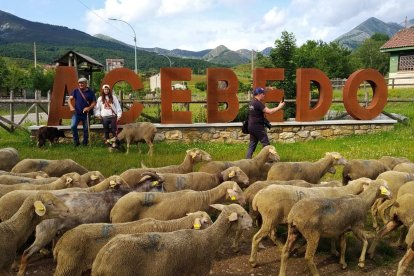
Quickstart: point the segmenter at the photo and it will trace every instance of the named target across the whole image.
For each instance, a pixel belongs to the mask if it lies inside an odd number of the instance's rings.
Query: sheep
[[[132,186],[136,185],[137,180],[141,179],[143,172],[151,171],[161,173],[178,173],[183,174],[192,172],[194,168],[194,165],[200,162],[212,160],[210,154],[204,151],[197,148],[187,149],[185,157],[182,163],[178,165],[171,165],[163,167],[153,168],[145,168],[129,169],[124,172],[120,175],[128,184]]]
[[[25,173],[14,173],[1,170],[0,171],[0,176],[6,175],[20,177],[24,177],[36,179],[48,178],[49,176],[48,174],[42,171],[38,171]]]
[[[68,213],[68,208],[60,199],[48,192],[41,191],[27,198],[13,217],[6,221],[0,223],[0,275],[8,275],[8,272],[16,256],[16,252],[26,241],[33,231],[36,225],[42,221],[59,217],[65,218]]]
[[[98,171],[90,171],[86,173],[81,175],[80,180],[80,182],[90,187],[91,186],[93,186],[105,180],[105,177]]]
[[[372,180],[365,178],[361,178],[350,182],[347,186],[337,187],[319,187],[307,188],[294,186],[278,185],[271,185],[259,191],[253,199],[252,207],[253,211],[260,213],[263,222],[261,227],[252,240],[252,244],[251,255],[249,261],[254,268],[257,264],[256,262],[258,245],[262,238],[271,234],[270,237],[273,242],[280,248],[282,247],[276,236],[276,232],[272,231],[280,224],[286,224],[289,211],[295,203],[304,198],[314,198],[319,197],[334,198],[350,194],[358,194],[362,192],[365,186],[369,184]],[[332,246],[332,253],[336,254],[334,249]]]
[[[380,174],[376,179],[382,179],[386,180],[389,184],[391,191],[396,196],[400,187],[406,182],[414,180],[414,174],[407,173],[403,172],[393,171],[388,171]],[[372,219],[374,228],[378,228],[377,214],[380,216],[385,224],[388,220],[386,213],[387,209],[392,206],[392,205],[395,200],[390,200],[378,199],[374,204],[371,209]]]
[[[244,206],[244,199],[242,191],[235,181],[226,181],[214,188],[206,191],[199,191],[185,190],[168,193],[148,193],[132,192],[126,195],[119,200],[112,209],[110,213],[110,218],[112,223],[126,222],[150,217],[161,220],[175,219],[184,216],[187,212],[202,211],[206,211],[211,204],[222,202],[228,199],[232,201],[237,201]]]
[[[194,229],[198,230],[206,228],[212,224],[210,217],[206,212],[200,211],[193,213],[188,213],[185,217],[173,220],[164,221],[148,218],[132,222],[113,224],[102,223],[86,224],[80,225],[68,231],[60,238],[55,247],[53,253],[54,257],[57,262],[56,270],[54,276],[65,275],[82,275],[82,273],[92,268],[93,261],[101,248],[112,238],[119,234],[132,234],[146,232],[170,232],[182,229]]]
[[[9,147],[5,148],[1,148],[0,151],[0,170],[10,171],[19,161],[20,159],[18,151],[15,148]]]
[[[397,165],[392,169],[395,171],[405,172],[410,173],[414,173],[414,163],[410,162],[405,162]]]
[[[405,254],[398,264],[398,267],[397,276],[403,276],[408,266],[412,261],[414,257],[414,223],[409,229],[409,230],[406,237],[407,250]]]
[[[263,172],[267,172],[267,168],[270,166],[265,164],[268,162],[279,162],[280,158],[274,146],[269,145],[262,148],[260,152],[254,158],[250,159],[244,159],[233,161],[212,161],[202,165],[198,171],[202,172],[213,173],[217,173],[222,171],[232,166],[236,166],[243,170],[249,178],[250,183],[260,180],[264,180]]]
[[[290,180],[299,179],[304,180],[310,183],[319,183],[321,178],[326,172],[330,172],[335,173],[334,165],[345,165],[346,161],[339,153],[333,152],[327,152],[324,157],[315,162],[281,162],[273,164],[269,171],[267,176],[267,180]]]
[[[31,256],[53,240],[57,233],[62,231],[66,231],[84,223],[109,222],[109,215],[110,211],[119,198],[135,190],[127,185],[127,183],[120,178],[122,182],[120,185],[114,185],[111,189],[100,192],[76,191],[75,190],[62,192],[57,191],[53,192],[69,207],[69,216],[64,220],[57,218],[43,222],[36,226],[36,238],[32,245],[24,251],[21,258],[21,262],[19,270],[19,275],[24,275],[25,273],[28,261]],[[152,183],[154,179],[146,178],[145,181]]]
[[[138,146],[138,142],[145,141],[149,148],[147,155],[153,155],[153,143],[155,135],[157,131],[156,127],[152,123],[148,122],[140,122],[138,123],[124,124],[122,131],[118,134],[116,138],[108,139],[110,142],[114,142],[117,138],[120,141],[125,141],[127,145],[127,150],[126,154],[128,154],[131,143],[137,143],[138,150],[140,151],[140,148]]]
[[[298,236],[301,235],[306,239],[307,245],[305,258],[312,275],[320,275],[314,262],[314,257],[321,237],[332,238],[340,237],[341,250],[340,259],[340,264],[344,270],[347,266],[345,259],[346,239],[345,235],[348,231],[352,231],[357,238],[364,243],[359,260],[358,266],[362,269],[365,265],[365,256],[368,245],[366,234],[364,231],[364,227],[368,211],[375,200],[380,197],[390,197],[391,193],[385,180],[374,180],[365,191],[358,195],[349,195],[337,198],[307,198],[300,201],[293,206],[288,215],[288,236],[281,255],[281,263],[279,276],[284,276],[286,272],[288,256]]]
[[[87,185],[80,182],[80,175],[76,173],[67,173],[53,182],[46,184],[29,184],[25,183],[21,184],[0,185],[0,198],[6,194],[12,191],[17,190],[55,190],[67,188],[72,187],[88,187]]]
[[[45,172],[50,176],[59,177],[66,173],[76,172],[82,175],[88,172],[86,168],[77,163],[71,159],[54,160],[38,159],[24,159],[19,162],[12,168],[11,172],[17,173],[37,171],[41,170]]]
[[[224,181],[234,181],[242,187],[246,187],[249,183],[249,180],[246,174],[238,167],[231,167],[217,174],[213,174],[201,172],[193,172],[185,174],[162,173],[161,176],[165,177],[164,188],[165,192],[172,192],[187,189],[198,191],[202,191],[211,189],[215,187]]]
[[[226,205],[215,204],[210,206],[222,211],[213,225],[204,230],[196,231],[188,229],[165,233],[152,232],[130,235],[118,235],[105,245],[98,253],[92,267],[92,275],[177,275],[209,275],[216,253],[224,241],[228,236],[233,234],[236,230],[241,229],[245,230],[251,228],[252,222],[250,217],[242,207],[236,204]]]
[[[33,178],[20,176],[8,175],[0,175],[0,184],[4,185],[19,184],[25,184],[23,183],[32,184],[38,184],[36,185],[43,184],[47,184],[57,180],[59,178],[57,177],[37,178]]]
[[[349,162],[344,166],[342,175],[343,177],[343,183],[346,184],[351,180],[357,179],[362,177],[366,177],[372,179],[377,179],[378,175],[386,171],[393,169],[398,163],[405,162],[406,158],[396,157],[384,156],[377,160],[373,159],[368,160],[356,159],[347,161]]]

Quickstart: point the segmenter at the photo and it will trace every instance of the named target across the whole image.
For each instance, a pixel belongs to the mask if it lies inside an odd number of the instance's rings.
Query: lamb
[[[130,235],[118,235],[114,238],[101,249],[97,255],[92,268],[92,275],[182,275],[209,275],[215,255],[225,239],[239,229],[249,229],[252,224],[251,218],[242,207],[236,204],[226,205],[213,204],[212,207],[222,211],[213,225],[202,231],[196,231],[188,229],[165,233],[153,232]],[[155,259],[157,264],[154,264]]]
[[[76,173],[68,173],[59,178],[55,181],[47,184],[29,184],[25,183],[21,184],[0,185],[0,198],[6,194],[12,191],[17,190],[55,190],[67,188],[72,187],[89,187],[85,184],[83,184],[79,181],[80,179],[80,175]]]
[[[0,275],[8,275],[8,272],[16,256],[16,252],[26,241],[33,231],[36,225],[41,221],[58,217],[66,217],[68,213],[68,208],[60,199],[48,192],[41,191],[27,198],[14,216],[8,220],[0,223]]]
[[[232,166],[236,166],[243,170],[249,178],[250,183],[260,180],[264,180],[263,172],[267,172],[266,167],[269,167],[265,164],[268,162],[279,162],[280,158],[274,146],[270,145],[264,147],[254,158],[250,159],[244,159],[233,161],[212,161],[205,164],[200,167],[199,171],[202,172],[212,173],[217,173],[222,171]]]
[[[405,172],[410,173],[414,173],[414,163],[410,162],[405,162],[397,165],[392,169],[395,171]]]
[[[147,193],[131,192],[120,199],[111,210],[110,217],[112,223],[116,223],[132,221],[144,218],[152,218],[162,220],[176,219],[185,215],[186,213],[198,211],[207,211],[210,205],[215,203],[222,202],[228,199],[232,201],[237,201],[244,206],[244,199],[242,191],[235,181],[226,181],[214,188],[206,191],[199,191],[185,190],[168,193]]]
[[[84,223],[109,222],[109,215],[110,211],[119,198],[134,190],[123,181],[122,185],[117,185],[108,190],[100,192],[76,191],[67,191],[59,193],[59,191],[53,192],[69,207],[69,214],[67,218],[63,220],[59,218],[52,219],[41,223],[36,226],[36,238],[32,245],[23,252],[19,271],[19,275],[24,275],[26,270],[27,264],[30,257],[54,239],[57,233],[62,231],[66,231]],[[151,183],[153,179],[147,179],[145,180]]]
[[[70,230],[61,237],[55,247],[53,253],[54,257],[57,262],[56,270],[54,276],[65,275],[71,276],[74,275],[82,275],[82,273],[92,268],[93,261],[100,249],[114,237],[119,234],[132,234],[157,231],[158,232],[170,232],[182,229],[204,229],[212,224],[210,217],[206,212],[199,211],[194,213],[189,213],[185,217],[173,220],[164,221],[148,218],[132,222],[115,224],[98,223],[90,224],[84,224]]]
[[[406,162],[407,158],[384,156],[377,160],[374,159],[366,160],[357,159],[353,160],[349,160],[347,164],[344,166],[343,173],[343,183],[346,184],[351,180],[357,179],[362,177],[366,177],[372,179],[377,179],[378,175],[384,172],[392,169],[398,164],[402,162]]]
[[[124,124],[122,131],[118,134],[116,138],[108,139],[113,142],[117,139],[120,141],[125,141],[127,145],[127,155],[129,152],[129,148],[132,143],[137,143],[138,150],[140,151],[140,148],[138,146],[138,142],[145,141],[149,148],[148,155],[153,155],[153,143],[155,135],[157,130],[153,123],[147,122],[140,122],[138,123]]]
[[[178,165],[171,165],[163,167],[153,168],[145,168],[129,169],[124,172],[120,175],[129,185],[134,186],[136,185],[137,180],[141,179],[143,173],[150,171],[161,173],[178,173],[183,174],[192,172],[194,168],[194,165],[200,162],[205,161],[211,161],[211,156],[206,152],[197,148],[193,148],[186,151],[186,155],[182,163]]]
[[[18,151],[15,148],[9,147],[5,148],[1,148],[0,151],[0,170],[10,171],[19,161],[20,159]]]
[[[406,237],[407,250],[406,253],[401,260],[398,265],[398,267],[397,276],[403,276],[405,273],[409,264],[410,264],[414,257],[414,223],[409,229],[408,233]]]
[[[258,245],[262,238],[271,234],[270,238],[278,247],[282,247],[280,243],[276,238],[276,232],[271,230],[275,229],[280,224],[286,224],[289,211],[295,203],[304,198],[314,198],[319,197],[324,198],[335,198],[350,194],[360,194],[364,189],[372,180],[365,178],[361,178],[350,182],[347,186],[337,187],[319,187],[309,188],[281,185],[271,185],[266,188],[259,191],[254,198],[252,205],[253,211],[259,212],[263,221],[262,226],[252,239],[252,246],[251,255],[249,261],[254,268],[256,265]],[[333,249],[331,253],[335,253]]]
[[[38,171],[40,170],[46,172],[50,176],[60,177],[64,174],[72,172],[76,172],[82,175],[88,172],[86,168],[77,163],[71,159],[54,160],[36,159],[24,159],[19,162],[12,168],[11,172],[17,173],[26,172]]]
[[[315,162],[282,162],[273,164],[269,171],[267,176],[267,180],[290,180],[299,179],[304,180],[310,183],[319,183],[321,178],[326,172],[330,172],[335,173],[334,165],[345,165],[346,161],[339,153],[333,152],[327,152],[324,157]]]
[[[340,263],[344,270],[347,266],[345,259],[346,239],[345,235],[348,231],[352,231],[361,242],[363,242],[363,246],[359,260],[358,266],[362,269],[365,265],[365,256],[368,244],[367,238],[364,229],[367,214],[371,206],[376,199],[380,197],[390,197],[391,193],[385,180],[376,180],[371,182],[368,188],[359,195],[350,195],[337,198],[307,198],[300,201],[293,206],[288,216],[288,235],[287,240],[281,254],[281,264],[279,276],[283,276],[286,274],[287,262],[288,257],[293,245],[300,234],[306,239],[307,243],[305,258],[312,275],[320,275],[314,262],[314,257],[321,237],[332,238],[340,237],[341,250]]]
[[[9,176],[24,177],[36,179],[48,178],[49,176],[48,174],[42,171],[38,171],[25,173],[14,173],[1,170],[0,171],[0,176],[8,175]]]
[[[246,187],[249,183],[249,179],[245,173],[238,167],[231,167],[217,174],[213,174],[201,172],[193,172],[185,174],[162,173],[161,175],[165,178],[164,187],[165,192],[172,192],[187,189],[198,191],[202,191],[211,189],[217,186],[221,183],[225,181],[234,181],[242,187]]]
[[[60,130],[56,127],[43,126],[39,128],[37,135],[38,141],[37,146],[39,147],[43,147],[41,146],[45,145],[46,141],[49,140],[50,145],[57,142],[58,141],[60,137],[65,138],[66,138],[64,131],[65,130]]]

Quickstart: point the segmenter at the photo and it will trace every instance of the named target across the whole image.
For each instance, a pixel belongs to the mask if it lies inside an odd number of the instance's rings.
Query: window
[[[399,61],[399,71],[414,71],[414,55],[401,55]]]

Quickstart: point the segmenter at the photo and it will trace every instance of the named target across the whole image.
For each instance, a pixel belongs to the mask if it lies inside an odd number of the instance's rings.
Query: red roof
[[[397,33],[388,41],[383,45],[382,45],[380,49],[388,49],[397,48],[410,47],[414,46],[414,27],[409,27],[411,28],[406,28],[401,30]]]

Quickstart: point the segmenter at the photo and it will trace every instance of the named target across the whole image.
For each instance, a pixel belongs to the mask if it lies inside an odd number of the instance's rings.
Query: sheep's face
[[[241,205],[245,205],[245,200],[243,192],[239,186],[234,182],[232,189],[227,189],[227,193],[228,197],[232,202],[236,202],[236,201]]]
[[[229,216],[228,217],[229,221],[232,222],[237,221],[237,229],[242,230],[247,230],[251,228],[252,226],[252,219],[248,213],[247,214],[246,210],[239,205],[235,204],[231,204],[230,207],[224,208],[225,211],[226,209],[226,213],[230,211],[231,212]]]
[[[275,147],[273,146],[269,146],[267,158],[266,162],[278,162],[280,161],[280,157],[276,151]]]
[[[98,183],[99,183],[106,179],[105,178],[99,171],[96,171],[89,173],[89,177],[87,178],[86,183],[88,186],[92,186],[97,184]]]
[[[41,192],[35,197],[39,200],[35,200],[33,206],[36,214],[44,219],[50,219],[59,217],[64,218],[68,216],[69,210],[62,200],[58,198],[52,194],[47,192]]]
[[[186,215],[194,217],[193,228],[193,229],[198,230],[200,230],[205,229],[213,224],[213,223],[210,217],[206,212],[202,211],[199,211],[195,213],[190,213]]]
[[[210,161],[212,160],[211,155],[208,153],[202,150],[196,148],[194,149],[187,150],[187,155],[188,155],[192,158],[193,162]]]
[[[68,173],[63,175],[60,179],[65,182],[67,188],[68,187],[84,187],[85,183],[83,186],[81,182],[81,177],[78,173],[74,172],[72,173]]]
[[[224,171],[224,175],[223,179],[226,181],[228,180],[235,181],[236,183],[245,187],[249,185],[249,177],[238,167],[230,167]]]
[[[330,156],[333,160],[333,165],[345,165],[347,164],[347,160],[338,153],[336,152],[330,152],[325,154],[328,156]]]

